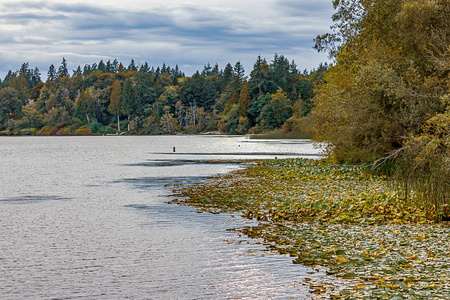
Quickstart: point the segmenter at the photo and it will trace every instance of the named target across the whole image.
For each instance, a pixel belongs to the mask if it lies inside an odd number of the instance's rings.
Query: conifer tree
[[[52,64],[51,64],[48,70],[47,75],[47,79],[51,82],[53,83],[55,81],[56,77],[56,69],[54,65]]]
[[[67,77],[69,76],[69,74],[67,66],[67,62],[65,58],[63,56],[63,59],[57,73],[58,78]]]

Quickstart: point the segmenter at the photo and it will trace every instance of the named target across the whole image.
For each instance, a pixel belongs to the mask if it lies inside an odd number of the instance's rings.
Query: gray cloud
[[[47,10],[52,12],[73,13],[90,13],[99,15],[104,14],[107,10],[99,7],[88,4],[84,4],[79,2],[73,3],[56,2],[42,1],[38,0],[36,1],[17,1],[11,2],[6,5],[2,5],[2,11],[9,12],[7,11],[28,10],[38,10],[43,11]]]
[[[177,64],[186,67],[185,71],[188,75],[202,68],[204,64],[217,62],[223,67],[227,62],[234,63],[239,60],[244,63],[248,72],[259,54],[270,60],[275,52],[286,55],[289,59],[295,59],[300,68],[303,62],[306,68],[313,68],[327,57],[311,51],[312,40],[317,34],[326,32],[330,24],[331,12],[329,0],[306,1],[280,0],[267,4],[261,3],[261,12],[256,8],[247,12],[231,8],[202,4],[142,7],[140,10],[118,5],[104,6],[88,4],[80,2],[69,3],[42,1],[22,1],[0,5],[0,74],[2,78],[9,68],[16,70],[23,61],[29,61],[31,66],[37,63],[43,74],[51,63],[57,65],[64,56],[68,61],[70,67],[116,58],[126,63],[133,59],[138,62],[146,61],[155,65],[165,63],[173,66]],[[16,50],[13,54],[10,49]]]
[[[11,24],[25,24],[33,20],[45,21],[52,20],[62,20],[67,19],[67,17],[63,15],[48,15],[44,14],[28,13],[9,13],[5,14],[0,15],[2,16],[3,22],[6,21]]]
[[[275,2],[280,9],[281,9],[283,13],[287,14],[290,16],[312,18],[322,17],[324,16],[329,18],[333,12],[332,1],[317,1],[293,0],[279,0]],[[323,20],[317,20],[322,22]]]

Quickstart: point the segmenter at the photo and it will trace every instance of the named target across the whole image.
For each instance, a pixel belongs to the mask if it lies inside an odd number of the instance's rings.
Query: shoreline
[[[307,280],[303,282],[317,298],[351,299],[417,299],[450,297],[450,252],[446,243],[450,238],[450,227],[440,224],[433,224],[426,219],[424,210],[411,201],[406,201],[389,188],[386,178],[364,173],[360,166],[344,166],[306,159],[280,159],[276,160],[258,160],[257,164],[213,179],[204,184],[173,189],[173,203],[195,206],[199,212],[218,213],[239,213],[242,217],[257,220],[259,225],[235,229],[250,237],[263,239],[268,248],[291,256],[294,263],[325,267],[328,274],[338,278],[339,284],[334,284],[319,278]]]

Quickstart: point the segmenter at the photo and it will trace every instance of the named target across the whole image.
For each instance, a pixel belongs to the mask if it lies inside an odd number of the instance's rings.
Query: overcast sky
[[[150,66],[161,66],[163,62],[173,67],[177,65],[189,76],[209,62],[212,66],[217,62],[222,70],[228,62],[234,65],[238,60],[245,66],[246,74],[250,72],[258,54],[270,61],[275,53],[284,55],[290,60],[294,59],[300,70],[316,68],[320,62],[327,62],[327,54],[316,53],[312,48],[314,36],[330,31],[332,10],[332,0],[167,0],[163,1],[151,0],[85,0],[69,1],[47,0],[14,1],[0,0],[0,76],[2,80],[8,70],[16,71],[23,62],[29,62],[32,69],[36,66],[40,69],[42,79],[46,80],[48,67],[53,63],[58,68],[64,56],[67,61],[70,71],[76,67],[116,58],[127,66],[132,58],[138,64],[148,62]]]

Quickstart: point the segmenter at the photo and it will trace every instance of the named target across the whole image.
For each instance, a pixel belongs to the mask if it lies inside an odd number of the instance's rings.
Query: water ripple
[[[38,202],[49,201],[58,201],[73,200],[72,198],[64,197],[53,195],[23,195],[25,196],[21,196],[5,198],[0,199],[0,202],[6,203],[25,204]]]

